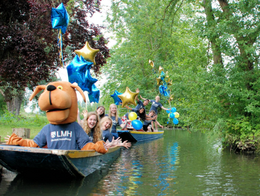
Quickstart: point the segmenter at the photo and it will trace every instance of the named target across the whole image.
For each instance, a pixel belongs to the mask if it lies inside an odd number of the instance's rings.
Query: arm
[[[162,106],[160,107],[165,110],[171,110]]]
[[[104,142],[103,141],[99,141],[95,143],[95,144],[91,142],[87,143],[83,148],[80,149],[82,150],[95,150],[96,152],[104,154],[108,151],[106,146]]]
[[[13,145],[25,146],[30,147],[39,147],[37,143],[36,143],[32,140],[28,139],[24,139],[20,137],[19,137],[15,134],[13,133],[11,136],[7,135],[6,139],[5,137],[6,144]]]
[[[140,98],[144,100],[146,100],[146,98],[143,98],[140,94]]]
[[[157,116],[156,114],[155,116],[151,117],[150,116],[146,117],[146,120],[154,120],[158,117]]]
[[[126,108],[130,110],[131,110],[133,109],[128,106],[126,104],[125,107]]]

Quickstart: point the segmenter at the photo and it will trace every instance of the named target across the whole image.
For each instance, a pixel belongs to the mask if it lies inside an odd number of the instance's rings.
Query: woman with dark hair
[[[105,107],[103,106],[98,106],[96,110],[96,111],[100,118],[100,121],[105,115]]]

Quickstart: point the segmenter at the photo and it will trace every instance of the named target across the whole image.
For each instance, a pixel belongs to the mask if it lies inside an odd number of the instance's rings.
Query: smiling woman
[[[84,130],[89,136],[92,141],[93,142],[95,143],[101,140],[102,136],[100,127],[99,118],[96,112],[88,112],[86,118],[86,119],[83,123],[83,128]]]

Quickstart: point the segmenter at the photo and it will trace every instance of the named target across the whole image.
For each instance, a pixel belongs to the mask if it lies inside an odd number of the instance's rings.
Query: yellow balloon
[[[159,73],[160,73],[164,70],[160,65],[159,69]]]
[[[157,85],[160,85],[161,80],[162,81],[160,76],[156,79],[157,81]]]
[[[174,112],[175,118],[178,118],[179,117],[179,113],[178,112]]]
[[[89,60],[94,63],[94,65],[96,64],[95,59],[96,53],[99,52],[99,49],[95,49],[91,48],[88,42],[86,42],[84,47],[83,48],[79,50],[75,50],[75,52],[78,56],[82,56],[84,59]]]
[[[140,93],[135,93],[131,91],[128,87],[126,87],[126,91],[122,94],[117,96],[121,99],[122,103],[122,107],[123,107],[128,104],[131,103],[135,105],[135,106],[137,105],[135,99],[135,97]]]
[[[149,64],[150,64],[153,69],[154,67],[154,62],[151,60],[149,60]]]
[[[137,119],[137,114],[134,112],[130,112],[128,116],[129,120],[133,120]]]

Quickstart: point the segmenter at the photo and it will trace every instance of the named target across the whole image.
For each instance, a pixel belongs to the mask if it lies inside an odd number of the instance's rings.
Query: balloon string
[[[58,44],[57,42],[59,49],[59,54],[60,64],[64,67],[63,55],[62,50],[62,45],[63,47],[62,40],[62,33],[60,28],[58,31]]]

